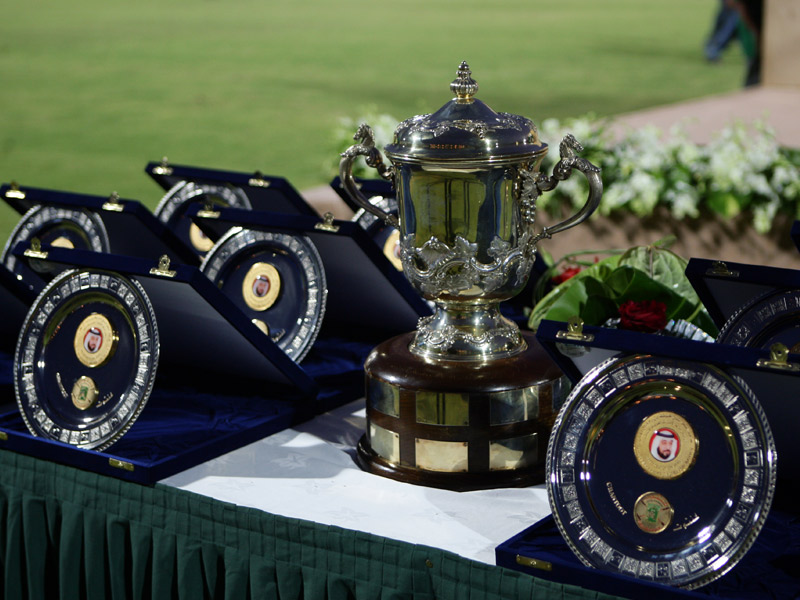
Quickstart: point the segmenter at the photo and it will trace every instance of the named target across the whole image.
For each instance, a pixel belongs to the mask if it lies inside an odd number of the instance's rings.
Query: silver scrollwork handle
[[[570,217],[550,227],[546,227],[530,241],[533,243],[575,226],[587,219],[598,207],[602,196],[603,186],[599,168],[586,159],[575,155],[584,149],[571,133],[564,137],[559,147],[561,158],[554,168],[552,176],[546,176],[536,172],[522,171],[521,209],[523,220],[532,223],[536,200],[541,193],[552,190],[562,181],[571,176],[573,169],[577,169],[587,178],[589,186],[589,194],[587,200],[581,209]]]
[[[371,203],[367,197],[360,191],[352,175],[352,165],[357,156],[364,156],[368,166],[376,169],[381,177],[388,180],[392,180],[395,172],[394,167],[385,165],[379,150],[375,146],[373,130],[366,124],[362,124],[358,129],[353,139],[360,142],[350,147],[341,154],[342,158],[339,167],[341,183],[352,200],[359,206],[382,219],[386,224],[399,229],[399,223],[397,217],[386,212]]]

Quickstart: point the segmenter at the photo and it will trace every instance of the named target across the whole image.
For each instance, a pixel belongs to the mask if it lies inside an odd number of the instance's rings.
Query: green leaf
[[[693,287],[685,275],[687,261],[667,248],[652,246],[640,246],[632,248],[623,255],[620,260],[620,265],[627,265],[642,270],[654,279],[680,295],[686,298],[693,304],[698,304],[700,301]]]
[[[566,321],[570,318],[581,314],[582,309],[586,302],[587,298],[586,290],[582,281],[578,280],[567,288],[550,306],[543,318],[559,321]]]
[[[618,316],[618,306],[616,302],[608,296],[598,295],[589,295],[580,314],[580,316],[586,324],[600,326],[604,325],[607,320]]]
[[[671,296],[676,294],[659,282],[649,277],[645,272],[627,265],[623,265],[614,270],[605,281],[606,284],[611,291],[611,297],[616,301],[618,305],[625,301],[632,300],[638,302],[644,300],[656,300],[667,303]]]
[[[586,278],[602,279],[599,273],[611,272],[616,266],[621,256],[616,254],[606,258],[583,270],[573,277],[565,282],[555,287],[547,294],[542,299],[537,302],[532,311],[529,320],[528,325],[532,330],[536,330],[540,321],[544,318],[555,319],[555,317],[549,314],[550,309],[558,302],[562,295],[566,294],[572,286],[577,285]],[[573,316],[579,314],[579,312],[574,312],[568,316]]]
[[[707,204],[710,209],[726,218],[732,218],[736,216],[740,213],[742,208],[739,201],[735,195],[729,192],[713,191],[707,196]]]

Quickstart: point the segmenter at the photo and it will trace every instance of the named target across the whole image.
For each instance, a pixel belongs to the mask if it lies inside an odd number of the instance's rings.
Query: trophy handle
[[[584,158],[579,157],[575,154],[582,151],[583,147],[572,134],[567,134],[563,139],[559,147],[561,158],[554,168],[553,175],[549,177],[538,173],[533,173],[527,170],[522,172],[523,181],[521,198],[523,219],[532,224],[536,200],[541,193],[552,190],[562,181],[571,176],[573,168],[578,170],[587,178],[589,185],[589,193],[586,202],[578,212],[566,219],[550,227],[546,227],[530,241],[533,243],[575,226],[587,219],[598,207],[603,191],[603,185],[600,173],[600,169]]]
[[[371,203],[367,197],[360,191],[352,175],[352,165],[357,156],[364,156],[368,166],[375,168],[381,177],[388,180],[392,180],[394,176],[394,167],[385,165],[379,150],[375,146],[374,136],[372,128],[366,124],[362,124],[358,129],[353,139],[361,142],[351,146],[341,154],[342,158],[339,167],[340,178],[342,185],[350,197],[358,206],[382,219],[386,224],[399,229],[399,223],[397,217],[386,212]]]

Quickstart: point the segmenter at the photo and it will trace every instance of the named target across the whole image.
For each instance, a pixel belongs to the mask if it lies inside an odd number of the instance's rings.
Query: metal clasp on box
[[[200,211],[198,211],[196,216],[200,218],[216,219],[220,217],[220,212],[215,210],[214,211],[214,206],[209,200]]]
[[[256,171],[253,176],[249,179],[248,184],[252,187],[260,187],[265,188],[270,186],[270,181],[266,180],[263,175],[260,171]]]
[[[102,205],[103,210],[114,212],[123,212],[124,206],[120,200],[119,194],[115,190],[109,197],[107,201]]]
[[[23,253],[23,255],[28,258],[43,259],[48,259],[48,252],[41,249],[41,243],[39,239],[35,237],[30,239],[30,248],[25,250]]]
[[[159,260],[158,266],[150,269],[150,274],[165,277],[171,278],[176,275],[176,271],[170,269],[170,258],[166,255],[162,255]]]
[[[516,563],[520,565],[546,571],[552,571],[552,563],[546,561],[524,556],[520,555],[516,555]]]
[[[800,371],[800,365],[788,362],[789,349],[783,344],[779,343],[775,343],[770,348],[770,359],[759,359],[756,366],[788,371]]]
[[[332,212],[326,212],[323,216],[323,222],[315,224],[314,228],[318,230],[333,232],[338,232],[340,227],[334,224],[334,216]]]
[[[113,458],[109,458],[109,465],[112,467],[127,471],[132,472],[136,469],[132,463]]]
[[[725,262],[721,261],[714,261],[711,266],[706,272],[706,276],[713,276],[735,278],[739,278],[739,272],[730,270]]]
[[[160,165],[153,168],[153,174],[165,176],[169,176],[173,173],[173,169],[169,165],[167,156],[163,157]]]
[[[26,195],[24,191],[20,190],[18,185],[16,181],[12,181],[10,184],[10,188],[6,191],[5,196],[12,199],[25,199]]]
[[[578,316],[573,316],[567,321],[568,328],[566,331],[562,330],[557,332],[556,337],[557,339],[586,342],[592,342],[594,339],[594,335],[583,332],[584,321]]]

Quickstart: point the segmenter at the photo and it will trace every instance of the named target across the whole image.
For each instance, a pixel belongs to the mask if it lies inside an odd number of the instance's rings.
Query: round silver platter
[[[42,244],[74,249],[92,250],[98,252],[108,252],[110,248],[109,238],[102,219],[96,213],[54,206],[33,206],[22,217],[9,236],[0,259],[5,266],[19,277],[25,279],[26,269],[33,269],[39,276],[49,279],[62,268],[35,259],[21,260],[13,254],[13,248],[20,242],[38,238]]]
[[[113,444],[130,428],[145,406],[154,382],[159,356],[158,330],[154,313],[148,297],[139,283],[114,273],[100,271],[70,270],[53,279],[34,302],[22,326],[14,358],[14,382],[17,401],[23,420],[32,434],[88,449],[102,450]]]
[[[800,352],[800,290],[774,290],[755,298],[736,311],[721,328],[717,338],[718,342],[727,344],[765,349],[769,348],[776,343],[782,343],[793,353]]]
[[[234,302],[266,334],[293,360],[299,363],[310,349],[319,332],[325,311],[327,292],[324,268],[317,249],[308,237],[246,229],[235,227],[223,235],[208,253],[201,266],[202,272]]]
[[[251,204],[245,192],[240,188],[229,185],[187,181],[183,180],[177,183],[168,191],[156,207],[155,216],[173,230],[178,237],[197,252],[199,256],[204,256],[214,244],[191,219],[185,217],[185,211],[190,203],[201,202],[216,206],[251,209]]]
[[[755,540],[767,516],[774,493],[777,461],[774,440],[760,404],[746,385],[712,365],[641,355],[607,360],[588,372],[571,392],[557,418],[549,444],[546,461],[548,494],[555,521],[573,552],[585,565],[650,581],[693,589],[712,581],[734,567]]]
[[[352,221],[358,223],[376,243],[382,250],[384,254],[398,271],[402,271],[402,265],[400,257],[400,237],[399,230],[387,224],[374,214],[361,208],[353,216]],[[370,203],[387,213],[395,216],[399,213],[396,198],[388,198],[381,196],[370,197]]]

